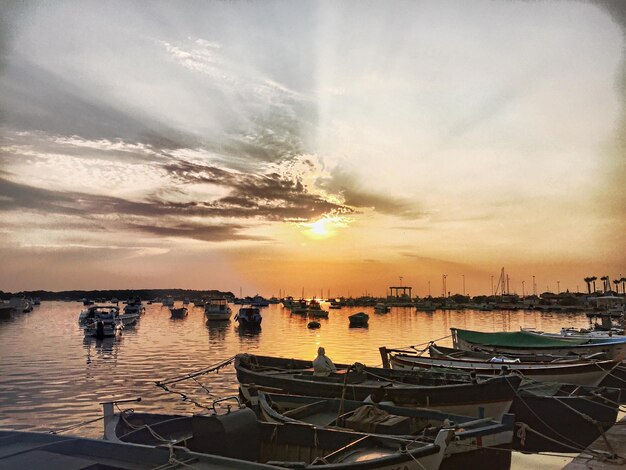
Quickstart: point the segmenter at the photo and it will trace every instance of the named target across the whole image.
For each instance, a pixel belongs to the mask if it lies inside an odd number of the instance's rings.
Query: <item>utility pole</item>
[[[491,294],[493,297],[494,293],[494,277],[495,276],[491,275]]]
[[[557,295],[560,294],[560,282],[561,281],[557,280]]]
[[[431,297],[431,283],[429,279],[428,284],[428,296]]]
[[[463,294],[465,297],[465,276],[463,273],[462,277],[463,283]]]
[[[525,295],[525,282],[526,281],[522,280],[522,299],[524,299]]]
[[[536,290],[536,288],[535,275],[532,276],[533,282],[533,295],[535,296],[537,295]]]
[[[441,295],[445,298],[446,297],[447,287],[446,282],[447,274],[443,274],[442,277],[442,281],[443,287],[442,285],[443,291],[443,295]]]

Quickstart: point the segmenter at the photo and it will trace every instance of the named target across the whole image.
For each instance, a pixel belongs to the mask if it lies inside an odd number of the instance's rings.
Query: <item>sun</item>
[[[329,219],[319,219],[319,220],[310,224],[310,232],[314,235],[320,236],[321,237],[330,235],[331,231],[329,227],[330,223]]]
[[[335,235],[337,228],[342,228],[347,226],[347,221],[344,217],[334,216],[325,216],[315,221],[301,224],[306,229],[304,233],[308,236],[314,239],[321,239],[328,238]]]

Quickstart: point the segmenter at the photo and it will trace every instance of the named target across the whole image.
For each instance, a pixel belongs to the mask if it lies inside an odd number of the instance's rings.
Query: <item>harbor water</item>
[[[360,362],[374,366],[382,364],[378,348],[415,346],[421,350],[429,340],[442,338],[438,344],[451,345],[448,328],[455,327],[487,331],[514,331],[524,326],[546,331],[558,331],[562,327],[586,327],[588,323],[585,315],[528,311],[455,311],[417,312],[412,308],[393,307],[389,313],[379,314],[368,307],[345,307],[340,310],[330,310],[329,319],[319,319],[322,328],[311,330],[307,328],[308,319],[293,314],[279,304],[262,309],[263,321],[261,331],[254,333],[241,331],[235,321],[206,323],[202,308],[189,307],[189,315],[182,319],[171,319],[169,309],[158,304],[146,305],[146,311],[136,326],[125,329],[120,338],[100,340],[86,338],[78,324],[78,314],[84,307],[78,302],[43,302],[33,312],[14,315],[10,320],[0,320],[0,428],[39,431],[63,430],[67,434],[99,438],[102,434],[102,421],[96,421],[73,428],[77,424],[96,419],[101,415],[101,401],[142,397],[141,403],[131,404],[136,410],[169,413],[191,413],[203,410],[199,405],[209,405],[216,398],[237,394],[238,386],[233,366],[171,386],[171,390],[188,396],[192,400],[184,400],[181,394],[172,393],[156,386],[155,381],[193,372],[243,352],[309,359],[314,359],[318,346],[324,346],[329,357],[336,363]],[[537,468],[560,468],[568,458],[514,454],[512,469],[521,469],[533,464]],[[348,316],[362,310],[370,315],[369,328],[348,328]],[[233,318],[239,306],[233,305]]]

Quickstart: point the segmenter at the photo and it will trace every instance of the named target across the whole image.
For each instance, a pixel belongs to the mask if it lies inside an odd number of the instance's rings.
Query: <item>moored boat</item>
[[[134,470],[175,469],[188,470],[190,467],[197,470],[251,470],[276,469],[277,467],[212,455],[195,453],[183,448],[159,448],[71,436],[64,436],[56,434],[5,430],[0,432],[0,469],[57,469],[88,470],[102,469],[121,470]]]
[[[262,316],[258,307],[241,307],[234,319],[238,322],[240,327],[247,328],[260,328],[262,320]]]
[[[520,361],[520,359],[511,359],[503,357],[493,356],[489,359],[480,359],[464,357],[427,357],[405,351],[381,349],[381,354],[387,354],[392,367],[399,370],[414,370],[436,368],[450,368],[485,375],[501,375],[503,371],[518,373],[527,378],[543,382],[553,382],[592,386],[597,386],[621,362],[612,360],[593,360],[562,363],[534,362]]]
[[[338,469],[375,469],[438,470],[445,454],[449,443],[454,437],[454,430],[442,429],[432,442],[425,442],[411,437],[387,436],[315,427],[307,424],[293,423],[270,423],[258,421],[255,413],[249,408],[243,408],[224,414],[207,414],[188,416],[135,413],[107,413],[105,407],[105,439],[115,442],[123,442],[154,446],[170,445],[177,448],[183,446],[194,452],[268,464],[285,468]]]
[[[294,314],[306,316],[307,315],[309,310],[308,303],[303,299],[299,299],[301,300],[293,301],[292,303],[290,309],[291,307],[291,312]]]
[[[124,315],[131,314],[141,315],[145,312],[145,308],[142,303],[141,299],[138,296],[133,298],[129,298],[124,308]]]
[[[112,309],[101,309],[103,310],[96,311],[94,316],[89,320],[84,323],[83,329],[85,336],[95,337],[99,339],[107,337],[115,337],[120,333],[123,328],[121,321],[118,321],[115,315],[115,311]]]
[[[328,318],[329,316],[329,312],[322,309],[320,304],[317,300],[313,299],[309,302],[308,309],[308,315],[315,318]]]
[[[415,372],[407,372],[368,367],[361,364],[349,365],[336,365],[337,372],[326,376],[315,375],[311,361],[244,354],[238,354],[235,359],[235,366],[241,390],[245,398],[249,399],[251,386],[259,390],[263,390],[300,395],[313,395],[323,397],[338,398],[343,396],[355,400],[364,400],[383,385],[390,400],[400,406],[425,407],[456,414],[480,417],[488,416],[498,420],[508,411],[516,394],[521,378],[512,376],[487,378],[478,382],[466,374],[450,374],[427,371]]]
[[[205,315],[207,320],[214,321],[224,321],[229,320],[232,312],[231,308],[229,307],[226,298],[216,298],[214,299],[210,299],[205,305]]]
[[[469,350],[477,350],[486,352],[507,353],[522,353],[568,355],[583,355],[601,352],[606,354],[608,359],[623,360],[626,356],[626,338],[578,339],[565,339],[542,336],[525,331],[505,332],[495,332],[491,333],[451,328],[453,343],[455,348]]]
[[[423,439],[435,435],[441,428],[453,428],[455,433],[454,439],[449,445],[440,469],[453,469],[509,470],[511,462],[511,450],[514,427],[514,415],[504,414],[502,422],[488,418],[477,419],[473,417],[444,413],[429,409],[400,407],[390,404],[374,404],[351,400],[290,395],[260,392],[258,405],[261,418],[265,421],[282,423],[301,422],[323,427],[336,426],[360,432],[370,432],[378,434],[419,436]]]
[[[379,302],[381,303],[377,303],[374,307],[375,312],[380,313],[387,313],[390,311],[390,307],[385,303],[383,302]]]
[[[357,313],[349,316],[349,326],[352,327],[364,327],[368,326],[369,316],[369,315],[363,312],[359,312]]]
[[[139,313],[126,313],[120,314],[120,310],[118,306],[114,305],[93,305],[80,312],[79,317],[79,324],[85,325],[85,324],[94,322],[101,314],[107,314],[112,313],[118,323],[120,323],[125,327],[130,326],[135,324],[139,318]]]
[[[0,319],[10,319],[12,315],[13,309],[13,308],[10,303],[6,302],[0,302]]]
[[[171,319],[172,318],[184,318],[188,315],[188,311],[187,307],[182,306],[184,307],[176,308],[170,308]]]

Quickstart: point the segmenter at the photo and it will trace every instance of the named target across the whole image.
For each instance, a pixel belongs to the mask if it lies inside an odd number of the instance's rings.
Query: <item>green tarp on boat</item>
[[[547,337],[523,331],[511,332],[482,332],[451,328],[452,335],[458,339],[472,344],[496,347],[529,348],[558,348],[569,347],[590,343],[587,339],[576,340],[568,339],[560,339],[551,337]]]

